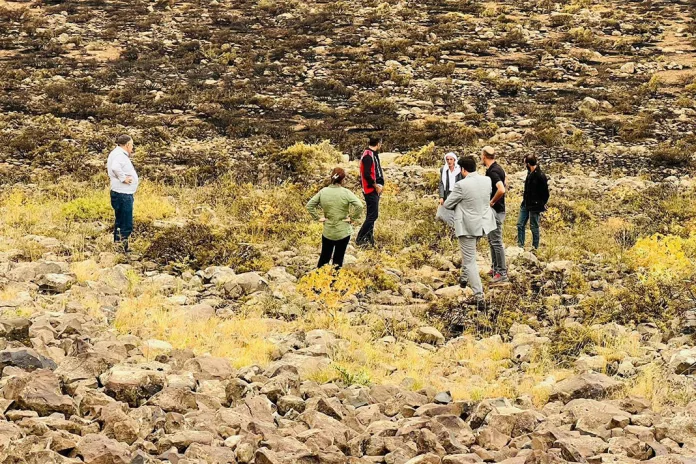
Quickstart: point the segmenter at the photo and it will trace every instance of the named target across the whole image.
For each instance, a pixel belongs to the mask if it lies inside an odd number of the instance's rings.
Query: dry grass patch
[[[275,346],[266,339],[275,332],[277,322],[266,320],[254,315],[223,319],[215,317],[205,320],[198,319],[184,310],[168,303],[159,293],[147,291],[140,296],[127,298],[122,302],[113,325],[119,333],[135,335],[143,339],[156,339],[169,342],[175,348],[192,350],[198,354],[209,353],[214,356],[229,358],[235,367],[241,367],[257,364],[262,366],[268,364]]]

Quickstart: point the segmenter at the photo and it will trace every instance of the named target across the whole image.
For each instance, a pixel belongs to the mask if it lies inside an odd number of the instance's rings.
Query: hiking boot
[[[477,311],[485,312],[487,309],[486,303],[484,297],[476,297],[475,302],[476,307]]]
[[[459,279],[459,286],[462,288],[466,288],[468,285],[468,281],[466,277],[462,276]]]
[[[499,285],[504,284],[509,282],[507,275],[501,275],[500,273],[496,273],[492,280],[491,285]]]

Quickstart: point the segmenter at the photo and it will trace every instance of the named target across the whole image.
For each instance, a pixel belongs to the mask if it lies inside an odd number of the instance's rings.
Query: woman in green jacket
[[[331,173],[331,184],[320,191],[307,203],[307,209],[313,218],[323,223],[322,247],[318,267],[324,266],[333,260],[333,265],[337,268],[342,267],[346,250],[353,232],[352,221],[356,219],[362,214],[363,206],[359,199],[349,190],[343,186],[346,175],[344,169],[336,167]],[[317,211],[319,206],[323,212],[322,218]]]

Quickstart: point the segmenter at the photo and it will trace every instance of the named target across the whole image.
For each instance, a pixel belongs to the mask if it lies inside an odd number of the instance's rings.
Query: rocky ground
[[[696,297],[696,188],[693,178],[696,77],[696,18],[690,1],[479,1],[475,0],[298,2],[293,0],[0,1],[0,462],[21,464],[403,463],[696,463]],[[437,169],[444,152],[473,153],[483,144],[494,144],[510,177],[506,231],[511,285],[488,291],[488,311],[480,314],[467,305],[467,292],[456,286],[459,258],[450,231],[434,222]],[[348,249],[346,273],[336,276],[314,273],[321,227],[311,222],[302,207],[334,163],[345,166],[357,191],[355,157],[370,133],[384,134],[389,152],[383,155],[388,182],[377,232],[379,250]],[[115,134],[132,133],[137,147],[135,162],[144,180],[136,201],[136,228],[130,257],[114,253],[109,237],[110,213],[102,170]],[[538,153],[551,179],[552,200],[543,224],[543,246],[536,254],[516,247],[514,224],[524,177],[519,160],[525,153]],[[449,331],[454,314],[465,322],[464,335]],[[487,249],[481,247],[480,266],[488,270]]]

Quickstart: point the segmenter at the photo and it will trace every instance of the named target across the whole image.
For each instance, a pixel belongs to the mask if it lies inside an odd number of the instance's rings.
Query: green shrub
[[[100,194],[87,197],[77,198],[63,205],[61,211],[63,215],[67,220],[74,221],[87,221],[106,220],[112,217],[113,214],[112,209],[105,194]]]

